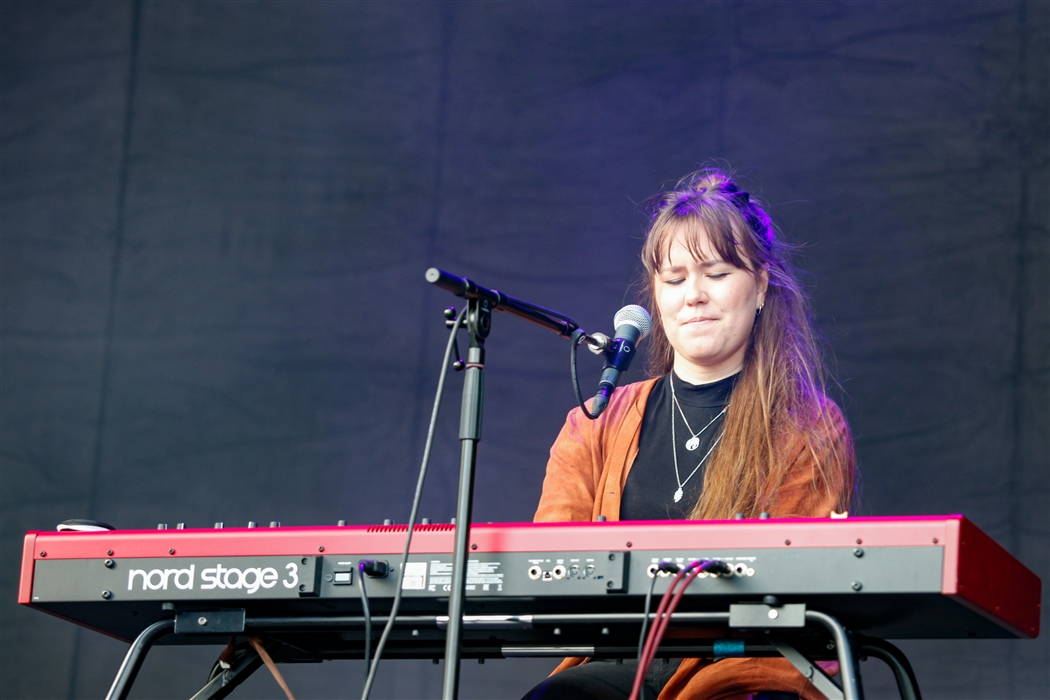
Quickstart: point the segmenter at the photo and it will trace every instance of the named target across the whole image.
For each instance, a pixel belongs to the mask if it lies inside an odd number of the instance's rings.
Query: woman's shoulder
[[[599,419],[612,420],[623,412],[637,409],[640,405],[644,411],[644,405],[655,385],[661,377],[652,378],[617,387],[609,401],[608,407]],[[589,401],[588,408],[593,404]]]
[[[616,401],[629,403],[638,401],[643,399],[647,399],[650,392],[661,377],[653,377],[648,379],[632,383],[616,389],[612,398],[610,404]]]
[[[588,419],[578,405],[568,412],[567,423],[579,429],[599,431],[611,426],[618,426],[633,419],[640,421],[645,409],[645,405],[651,392],[659,377],[655,377],[616,388],[608,403],[606,410],[595,420]],[[586,402],[589,411],[593,405],[593,399]]]
[[[852,433],[844,412],[832,398],[821,392],[817,397],[798,409],[788,412],[789,419],[781,423],[777,433],[781,435],[781,449],[783,454],[793,456],[800,452],[812,450],[824,452],[832,445],[852,444]],[[848,451],[852,452],[851,445]]]

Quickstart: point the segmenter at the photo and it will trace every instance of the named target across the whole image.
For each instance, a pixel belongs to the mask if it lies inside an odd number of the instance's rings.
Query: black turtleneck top
[[[673,371],[656,382],[647,401],[639,438],[639,451],[629,474],[622,496],[620,512],[620,520],[653,520],[686,519],[700,498],[706,465],[710,458],[704,459],[722,432],[726,415],[719,415],[727,405],[739,374],[708,384],[694,385],[683,382]],[[693,432],[699,432],[699,446],[693,450],[686,449]],[[672,419],[677,449],[678,478],[675,473],[675,460],[672,448]],[[673,402],[670,382],[672,377],[681,412]],[[681,500],[675,503],[674,496],[680,485],[684,494]]]

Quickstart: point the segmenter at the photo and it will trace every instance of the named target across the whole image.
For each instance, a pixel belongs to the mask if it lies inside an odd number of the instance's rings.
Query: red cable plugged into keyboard
[[[646,675],[672,616],[686,590],[690,584],[700,573],[714,569],[726,570],[727,566],[721,560],[697,560],[683,567],[677,572],[668,589],[662,597],[656,612],[654,621],[647,637],[639,662],[631,694],[629,700],[638,700]],[[684,581],[684,585],[678,585]]]

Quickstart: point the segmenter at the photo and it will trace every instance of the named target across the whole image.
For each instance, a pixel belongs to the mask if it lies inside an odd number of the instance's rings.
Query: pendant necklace
[[[692,436],[685,444],[686,449],[690,451],[695,451],[699,446],[700,441],[699,436],[705,432],[712,424],[726,412],[727,406],[706,425],[699,432],[693,432],[691,427],[677,398],[673,382],[673,371],[669,376],[673,403],[677,408],[687,428]],[[674,411],[672,408],[672,430],[674,422]]]
[[[672,444],[675,474],[678,487],[674,494],[674,503],[680,502],[684,494],[684,487],[689,481],[705,463],[722,438],[724,432],[717,437],[705,455],[683,482],[680,476],[677,455],[674,406],[671,407],[672,419]],[[687,449],[695,450],[699,443],[699,435],[705,431],[719,418],[725,414],[729,406],[727,404],[718,415],[707,424],[700,432],[693,435],[686,445]],[[671,386],[673,400],[689,430],[692,433],[681,407],[678,403],[673,384],[673,371],[669,378]]]

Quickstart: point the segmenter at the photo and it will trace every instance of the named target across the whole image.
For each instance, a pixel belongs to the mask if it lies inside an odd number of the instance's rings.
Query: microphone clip
[[[599,332],[592,334],[584,334],[581,342],[586,343],[589,351],[596,355],[605,355],[609,350],[612,345],[613,340],[603,333]]]

